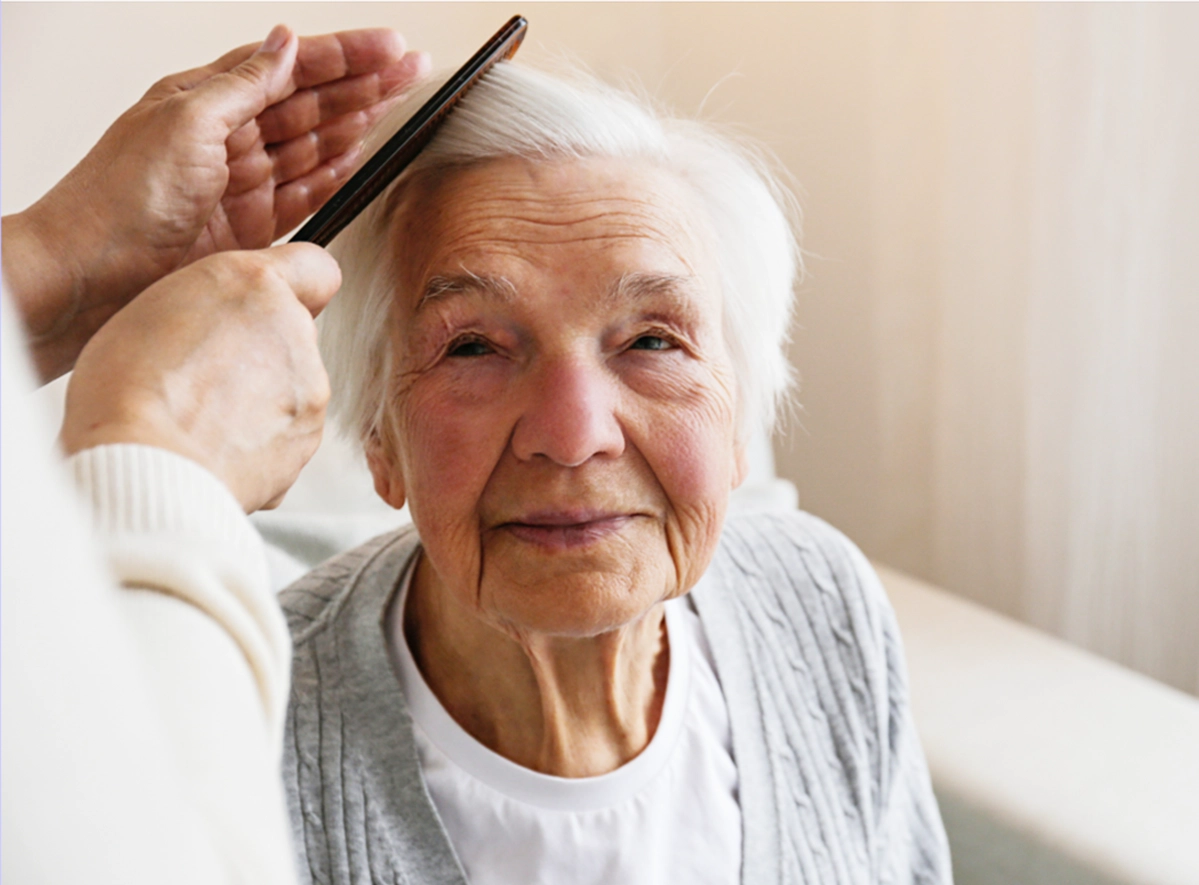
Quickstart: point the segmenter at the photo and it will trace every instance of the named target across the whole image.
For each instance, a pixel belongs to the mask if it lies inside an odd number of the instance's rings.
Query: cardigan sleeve
[[[812,515],[798,511],[737,517],[727,522],[709,583],[694,590],[729,706],[738,770],[745,850],[742,882],[889,883],[893,885],[942,885],[952,880],[947,842],[909,707],[906,670],[895,620],[878,577],[863,555],[844,535]]]
[[[869,649],[863,649],[875,730],[872,767],[878,774],[873,808],[873,879],[881,885],[949,885],[952,881],[949,848],[926,763],[911,714],[905,658],[895,616],[877,574],[856,546],[844,539],[847,556],[865,608],[873,624]]]
[[[124,444],[99,446],[74,455],[67,461],[109,566],[122,586],[153,591],[204,613],[228,635],[250,669],[261,706],[261,719],[274,743],[279,745],[287,699],[290,662],[290,637],[280,608],[272,592],[262,542],[231,493],[211,473],[184,457],[150,446]],[[148,596],[130,595],[130,609],[141,608]]]

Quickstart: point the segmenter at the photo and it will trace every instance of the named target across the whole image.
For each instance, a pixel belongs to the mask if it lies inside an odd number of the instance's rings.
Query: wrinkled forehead
[[[495,274],[500,268],[545,267],[577,267],[580,263],[609,274],[650,273],[689,277],[715,287],[714,244],[703,206],[693,190],[675,174],[648,160],[604,158],[537,160],[504,158],[427,174],[410,182],[398,200],[390,229],[402,298],[418,299],[433,277],[466,273]]]

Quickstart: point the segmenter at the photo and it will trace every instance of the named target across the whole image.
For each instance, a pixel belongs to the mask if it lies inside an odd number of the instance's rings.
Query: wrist
[[[87,451],[109,446],[135,446],[168,452],[195,464],[216,478],[237,501],[245,513],[262,507],[262,501],[246,495],[245,491],[223,467],[219,452],[202,450],[188,434],[154,408],[127,404],[113,408],[114,414],[103,417],[93,415],[78,415],[68,391],[67,409],[59,436],[59,444],[65,457],[70,458]]]
[[[24,211],[3,217],[3,269],[6,287],[24,322],[34,363],[43,382],[48,382],[70,370],[83,346],[115,310],[97,302],[94,273],[88,273],[88,268],[99,263],[95,258],[97,250],[88,243],[85,220],[62,215],[54,208],[53,192]]]
[[[70,246],[61,240],[61,234],[47,218],[39,203],[23,211],[5,216],[2,221],[3,255],[3,271],[7,287],[24,320],[28,334],[35,342],[60,334],[79,311],[83,298],[83,287]]]

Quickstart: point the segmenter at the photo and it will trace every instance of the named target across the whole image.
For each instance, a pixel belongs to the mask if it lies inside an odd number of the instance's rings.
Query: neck
[[[559,777],[589,777],[613,771],[639,754],[651,741],[661,714],[669,669],[669,650],[662,604],[656,605],[638,620],[597,636],[565,637],[518,631],[490,623],[440,592],[432,569],[422,557],[412,582],[403,622],[408,644],[427,684],[456,722],[491,750],[524,767]]]

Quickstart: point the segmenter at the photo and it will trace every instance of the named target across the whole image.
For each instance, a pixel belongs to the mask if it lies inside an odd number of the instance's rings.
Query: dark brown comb
[[[326,247],[340,231],[354,220],[414,159],[429,142],[438,128],[461,98],[496,62],[512,57],[523,41],[527,28],[527,20],[518,14],[510,20],[413,115],[326,203],[288,242],[310,242]]]

